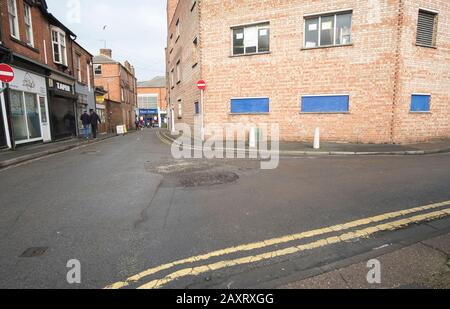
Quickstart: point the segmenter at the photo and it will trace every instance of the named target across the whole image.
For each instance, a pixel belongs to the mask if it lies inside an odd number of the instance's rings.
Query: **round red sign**
[[[206,82],[203,80],[199,80],[201,81],[198,81],[197,85],[198,89],[203,90],[206,88]]]
[[[13,81],[14,79],[14,72],[12,67],[6,64],[0,64],[0,81],[5,83],[9,83]]]

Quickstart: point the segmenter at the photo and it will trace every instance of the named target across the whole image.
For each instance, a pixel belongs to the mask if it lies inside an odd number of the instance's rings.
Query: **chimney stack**
[[[110,49],[100,49],[100,54],[106,56],[110,58],[112,58],[112,50]]]

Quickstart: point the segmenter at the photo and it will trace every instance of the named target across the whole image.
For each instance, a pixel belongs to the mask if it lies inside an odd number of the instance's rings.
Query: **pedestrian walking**
[[[90,121],[92,132],[93,138],[95,139],[97,138],[98,126],[98,125],[102,123],[100,118],[96,112],[92,109],[90,111]]]
[[[84,138],[87,139],[89,138],[89,128],[91,123],[91,119],[87,111],[83,111],[85,112],[81,115],[80,119],[82,123],[83,127]]]

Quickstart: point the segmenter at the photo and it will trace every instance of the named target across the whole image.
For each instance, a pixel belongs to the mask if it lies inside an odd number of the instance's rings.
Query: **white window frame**
[[[51,30],[52,48],[53,56],[53,60],[55,63],[67,66],[67,50],[66,37],[66,33],[62,30],[61,29],[56,27],[52,27]],[[55,56],[54,49],[56,44],[57,44],[61,60],[57,61]],[[57,37],[58,41],[54,40],[53,32],[57,33]]]
[[[27,41],[26,43],[31,46],[34,47],[34,37],[32,19],[32,14],[31,7],[28,3],[24,2],[24,14],[25,32]]]
[[[12,0],[14,7],[10,7],[10,0],[8,0],[8,19],[10,27],[10,33],[13,38],[20,40],[20,34],[18,17],[17,2],[16,0]],[[14,10],[14,12],[11,11]],[[14,18],[14,20],[11,19]],[[13,33],[15,32],[16,34]]]
[[[332,12],[327,12],[310,15],[305,15],[303,19],[304,26],[303,29],[304,30],[303,35],[303,43],[304,49],[309,49],[329,47],[333,47],[351,45],[353,44],[353,9],[348,9],[340,11]],[[344,15],[347,14],[352,14],[350,29],[351,33],[350,35],[351,39],[350,38],[350,43],[340,44],[336,44],[337,32],[337,15]],[[333,44],[329,45],[321,45],[321,37],[322,17],[330,17],[333,16],[334,20],[334,30],[333,28],[334,33]],[[306,47],[306,21],[312,19],[318,19],[318,45],[315,47]]]
[[[93,71],[94,69],[94,74],[95,76],[99,76],[103,74],[102,68],[102,64],[94,64]],[[97,69],[99,69],[100,73],[97,73]]]
[[[248,24],[236,26],[231,27],[231,55],[234,56],[243,56],[248,55],[265,54],[270,53],[270,38],[271,28],[270,21],[263,21],[261,22]],[[235,54],[234,51],[234,31],[237,29],[244,29],[244,39],[245,37],[245,30],[246,28],[250,28],[252,27],[256,27],[257,37],[256,48],[256,52],[252,53],[247,53],[246,50],[247,46],[245,46],[245,38],[244,41],[244,53],[242,54]],[[265,51],[261,52],[259,50],[259,31],[264,29],[268,29],[269,31],[269,51]]]

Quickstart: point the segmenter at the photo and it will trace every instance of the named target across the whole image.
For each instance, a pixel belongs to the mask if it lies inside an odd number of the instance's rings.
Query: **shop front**
[[[139,116],[141,121],[143,120],[145,124],[146,127],[155,127],[159,125],[160,116],[159,113],[158,109],[139,109]]]
[[[14,82],[10,83],[8,92],[12,129],[12,133],[15,145],[42,141],[45,142],[51,141],[48,106],[46,81],[44,77],[22,70],[18,68],[14,68],[15,76]],[[2,99],[2,118],[5,119],[4,114],[5,110],[3,108],[4,103]]]
[[[94,92],[90,87],[77,83],[75,85],[75,91],[78,98],[77,103],[77,107],[76,114],[78,133],[80,136],[83,135],[83,126],[80,117],[86,110],[89,114],[90,109],[95,110],[96,108]]]
[[[78,136],[77,135],[77,119],[76,106],[78,97],[74,93],[74,83],[69,80],[55,79],[55,77],[50,77],[48,82],[49,86],[50,99],[49,101],[51,120],[52,136],[54,140],[59,140]]]

